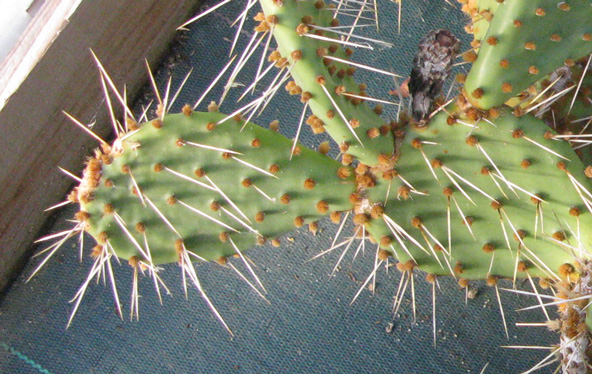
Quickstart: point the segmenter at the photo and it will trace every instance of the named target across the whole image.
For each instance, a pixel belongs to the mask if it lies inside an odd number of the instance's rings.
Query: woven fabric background
[[[352,306],[350,301],[371,271],[374,255],[370,246],[353,261],[353,251],[347,254],[335,276],[329,276],[340,255],[337,251],[312,261],[308,260],[331,245],[337,227],[328,221],[320,221],[321,230],[315,236],[302,230],[290,233],[280,249],[267,246],[251,250],[248,254],[257,265],[256,270],[268,290],[268,305],[232,272],[216,264],[197,264],[196,269],[206,291],[235,334],[232,338],[213,315],[195,289],[190,290],[188,301],[183,296],[180,272],[175,263],[167,266],[161,276],[174,293],[159,304],[150,279],[142,278],[140,282],[140,322],[129,322],[129,308],[124,322],[118,318],[109,287],[92,284],[71,327],[66,329],[71,306],[68,302],[84,279],[91,263],[88,256],[79,264],[77,241],[72,239],[29,284],[24,282],[41,259],[35,257],[0,303],[0,373],[18,373],[261,373],[479,373],[488,363],[485,373],[516,373],[526,370],[546,355],[548,351],[514,350],[499,347],[503,345],[550,345],[556,337],[542,328],[515,327],[516,322],[543,321],[541,311],[514,313],[515,309],[534,304],[535,300],[501,292],[511,340],[506,340],[495,292],[481,283],[472,284],[480,291],[478,297],[465,303],[465,295],[452,279],[442,279],[437,299],[437,347],[432,342],[431,307],[431,286],[423,281],[423,274],[416,275],[417,323],[412,322],[411,297],[408,291],[399,315],[393,317],[391,310],[400,275],[394,268],[379,271],[376,292],[364,291]],[[431,29],[448,28],[463,40],[462,50],[469,50],[469,39],[463,32],[465,21],[458,4],[444,1],[403,0],[401,32],[397,33],[397,3],[379,0],[380,35],[375,35],[370,26],[368,35],[393,43],[395,47],[356,51],[353,59],[407,76],[419,40]],[[188,71],[193,68],[191,78],[172,109],[177,112],[184,103],[193,103],[225,64],[236,27],[229,27],[244,5],[243,1],[236,0],[190,27],[165,64],[156,73],[162,90],[171,75],[174,90]],[[257,122],[264,126],[277,117],[281,122],[281,131],[289,138],[294,137],[301,104],[281,91]],[[359,71],[359,81],[368,83],[370,95],[388,100],[395,83],[381,75]],[[122,301],[127,309],[131,295],[131,268],[123,264],[114,268]],[[68,220],[76,210],[72,207],[57,212],[50,233],[69,228]],[[315,136],[307,129],[300,138],[303,143],[314,148],[329,138],[326,134]],[[229,113],[236,108],[240,87],[229,95],[220,110]],[[236,81],[248,85],[257,63],[252,63]],[[253,23],[248,21],[238,46],[243,48],[251,35]],[[222,91],[220,84],[205,100],[218,100]],[[148,94],[135,107],[137,113],[150,98]],[[94,244],[88,238],[85,250],[87,255]],[[393,117],[396,109],[389,108],[384,116]],[[204,8],[213,6],[216,1],[206,1]],[[519,282],[519,287],[527,289],[527,283]],[[511,282],[502,282],[501,286],[511,287]],[[334,145],[331,156],[338,155]],[[462,64],[454,71],[463,72]]]

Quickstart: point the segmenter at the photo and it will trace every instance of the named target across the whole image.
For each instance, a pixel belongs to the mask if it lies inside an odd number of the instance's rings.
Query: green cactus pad
[[[551,138],[553,134],[543,122],[529,115],[516,118],[507,108],[497,119],[483,119],[476,123],[467,119],[459,119],[453,124],[447,113],[436,116],[425,129],[409,128],[400,150],[401,156],[396,167],[399,177],[392,180],[384,214],[402,228],[395,235],[383,217],[372,220],[367,227],[370,233],[402,261],[411,260],[411,254],[420,269],[435,274],[449,274],[468,279],[482,279],[490,275],[510,278],[526,276],[524,266],[531,276],[556,277],[561,265],[575,262],[575,255],[584,258],[592,243],[590,204],[592,187],[584,173],[584,167],[567,142]],[[371,201],[385,201],[388,185],[369,191]],[[440,251],[436,260],[433,253],[437,244],[452,256]],[[405,243],[407,251],[398,244],[397,235]],[[425,250],[413,244],[404,232]]]
[[[304,92],[311,94],[307,102],[315,115],[324,123],[324,128],[339,145],[345,143],[349,145],[348,153],[369,165],[375,165],[380,155],[391,155],[393,151],[393,138],[386,123],[365,103],[345,96],[342,92],[348,92],[357,95],[364,95],[363,91],[351,76],[356,68],[329,58],[333,57],[343,60],[349,60],[348,54],[336,43],[312,38],[302,35],[320,33],[324,37],[339,40],[339,36],[331,32],[315,29],[313,26],[330,27],[333,20],[331,12],[325,11],[323,2],[287,0],[283,1],[261,0],[260,2],[267,18],[273,20],[272,30],[281,56],[290,60],[290,72],[297,86]],[[345,122],[352,124],[350,128]]]
[[[79,215],[87,222],[87,231],[95,237],[100,244],[107,244],[119,257],[127,259],[133,256],[146,260],[148,250],[153,264],[175,262],[179,260],[176,250],[180,238],[187,250],[206,260],[216,260],[236,253],[233,243],[241,250],[248,249],[264,238],[272,239],[293,229],[296,217],[299,224],[312,222],[334,211],[352,209],[348,199],[355,188],[351,170],[328,157],[299,145],[291,160],[292,142],[276,132],[231,118],[226,122],[215,125],[226,117],[219,113],[194,113],[188,115],[174,114],[141,126],[137,131],[116,141],[109,155],[100,155],[86,168],[83,184],[77,188],[82,211]],[[85,186],[98,184],[93,190]]]
[[[530,1],[508,0],[499,5],[494,17],[482,42],[477,59],[474,63],[466,79],[465,89],[467,97],[472,104],[480,108],[486,109],[500,105],[546,75],[564,64],[570,64],[575,60],[592,52],[592,8],[589,3],[581,1],[568,1],[546,0]]]
[[[497,0],[477,0],[475,1],[470,1],[463,5],[462,10],[472,18],[472,22],[469,30],[473,35],[475,40],[482,41],[487,33],[492,15],[494,15],[499,3]]]

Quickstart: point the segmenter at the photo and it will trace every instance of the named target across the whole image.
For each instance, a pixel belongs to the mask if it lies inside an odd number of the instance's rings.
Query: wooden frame
[[[97,122],[93,130],[104,137],[111,127],[101,104],[103,99],[99,74],[89,49],[94,51],[118,84],[127,83],[128,98],[133,98],[147,78],[144,57],[152,65],[156,64],[169,44],[178,26],[197,10],[198,0],[47,0],[25,31],[18,44],[0,67],[0,99],[7,99],[5,103],[0,102],[0,210],[0,293],[4,290],[20,268],[26,261],[31,245],[48,216],[44,209],[62,200],[72,182],[58,172],[58,166],[75,171],[81,170],[84,153],[88,155],[98,142],[71,124],[62,111],[66,110],[84,123]]]

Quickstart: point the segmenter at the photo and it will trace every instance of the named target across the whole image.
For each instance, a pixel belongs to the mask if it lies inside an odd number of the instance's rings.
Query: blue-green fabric
[[[540,311],[515,313],[515,309],[533,304],[536,300],[501,292],[511,339],[506,340],[494,290],[478,282],[479,296],[465,304],[465,296],[452,279],[440,279],[442,290],[437,291],[437,347],[432,342],[431,286],[417,273],[415,285],[418,324],[412,323],[411,298],[409,289],[399,315],[393,318],[391,310],[400,275],[394,268],[379,271],[375,295],[365,290],[354,304],[349,303],[372,269],[374,252],[370,245],[352,261],[355,248],[350,249],[335,276],[330,275],[341,249],[313,261],[308,260],[331,245],[337,226],[323,220],[316,236],[303,231],[293,232],[284,239],[281,248],[261,247],[247,253],[268,291],[268,305],[231,271],[216,264],[198,264],[196,268],[204,288],[234,333],[232,338],[213,315],[195,289],[190,289],[188,301],[184,298],[179,267],[171,263],[161,274],[174,295],[164,297],[164,305],[159,304],[150,278],[140,277],[140,322],[129,322],[129,302],[131,295],[131,269],[126,264],[114,266],[121,299],[126,309],[126,322],[118,318],[109,287],[92,284],[71,327],[66,327],[71,306],[68,302],[84,279],[92,261],[87,254],[79,264],[77,243],[72,239],[29,284],[24,281],[41,259],[34,258],[0,303],[0,373],[35,373],[104,373],[296,373],[315,374],[338,373],[477,373],[488,363],[485,373],[516,373],[526,370],[546,355],[548,351],[512,350],[499,347],[503,345],[550,345],[557,338],[543,328],[515,327],[516,321],[542,321],[545,317]],[[462,50],[469,49],[469,38],[463,33],[464,19],[456,3],[451,5],[444,1],[403,0],[401,33],[397,35],[397,4],[379,0],[380,38],[395,44],[391,49],[357,50],[354,59],[407,76],[419,39],[431,29],[448,28],[464,40]],[[188,70],[193,69],[192,77],[172,109],[177,111],[186,102],[193,103],[226,63],[234,29],[229,27],[245,2],[235,1],[191,26],[186,37],[157,74],[161,88],[172,73],[174,90]],[[281,91],[257,122],[264,126],[277,117],[281,122],[281,131],[290,138],[295,135],[301,104]],[[385,99],[395,84],[381,75],[360,72],[358,77],[369,86],[369,94]],[[72,207],[58,212],[48,234],[70,227],[66,221],[77,210]],[[330,138],[325,134],[314,136],[307,128],[300,137],[305,144],[313,147]],[[222,107],[223,112],[235,110],[239,90],[229,95]],[[247,22],[239,47],[243,47],[252,34],[253,22]],[[220,84],[199,108],[221,96]],[[249,85],[249,74],[242,74],[236,81]],[[385,117],[393,116],[397,108],[387,108]],[[87,237],[85,253],[89,253],[93,245]],[[391,333],[385,331],[390,322],[395,325]],[[253,62],[247,70],[253,73],[257,65]],[[519,282],[520,288],[527,289],[528,283]],[[204,7],[214,6],[215,1],[208,1]],[[351,225],[343,230],[350,236]],[[331,155],[338,155],[335,144]],[[500,286],[511,287],[507,281]]]

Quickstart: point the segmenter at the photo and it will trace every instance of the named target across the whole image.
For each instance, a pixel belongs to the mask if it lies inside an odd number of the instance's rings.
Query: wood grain
[[[103,103],[99,75],[89,49],[95,51],[116,83],[121,87],[126,83],[130,99],[147,80],[144,57],[153,65],[159,61],[175,33],[175,28],[195,12],[198,0],[136,0],[132,1],[110,0],[82,0],[67,22],[60,24],[57,34],[48,39],[52,41],[38,55],[38,60],[0,112],[0,273],[0,294],[27,259],[33,241],[48,216],[44,209],[62,200],[73,182],[58,172],[58,166],[74,171],[81,170],[85,154],[89,154],[99,143],[68,121],[61,111],[67,111],[85,123],[97,122],[93,130],[103,137],[109,133],[110,124]],[[48,16],[61,0],[49,0],[24,32],[35,33],[42,29],[43,15]],[[16,67],[14,61],[2,66],[2,75]],[[15,55],[27,55],[21,51]]]

